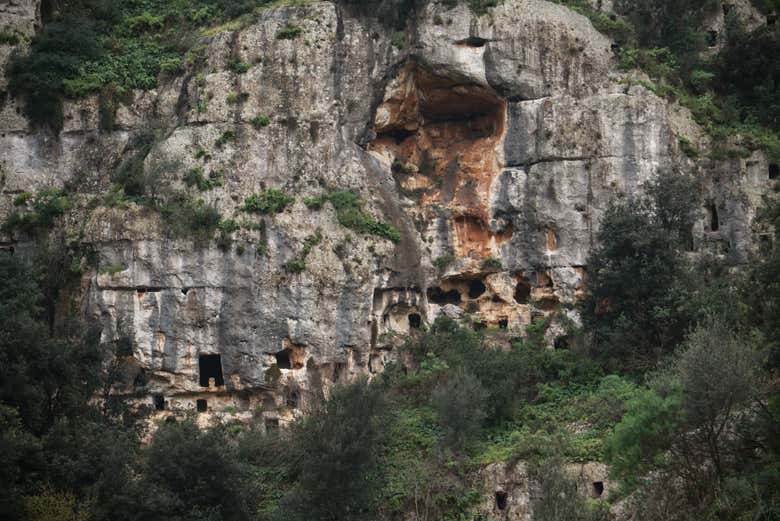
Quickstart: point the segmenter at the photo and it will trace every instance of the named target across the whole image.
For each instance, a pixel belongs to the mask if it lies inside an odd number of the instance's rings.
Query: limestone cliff
[[[5,96],[0,115],[0,215],[9,216],[19,193],[66,187],[74,205],[52,233],[64,233],[70,247],[94,250],[95,262],[85,260],[80,299],[85,319],[99,324],[106,348],[125,340],[133,347],[119,391],[158,407],[160,417],[199,406],[211,414],[241,420],[260,417],[270,429],[295,418],[319,388],[363,374],[375,374],[396,357],[399,339],[441,315],[469,315],[474,327],[496,327],[518,336],[536,316],[553,315],[549,342],[564,334],[560,318],[578,319],[566,306],[575,302],[587,273],[587,257],[602,215],[612,197],[636,193],[661,171],[695,172],[707,201],[689,238],[691,252],[711,251],[742,264],[762,240],[753,223],[760,196],[769,187],[768,163],[759,151],[746,158],[719,160],[685,155],[680,137],[705,153],[710,142],[685,109],[659,98],[636,81],[642,74],[619,72],[610,39],[595,30],[588,19],[560,5],[540,0],[508,0],[480,17],[461,4],[453,8],[431,1],[409,21],[402,40],[378,22],[328,1],[264,9],[256,24],[207,37],[201,59],[150,91],[139,91],[117,109],[111,131],[101,128],[98,96],[66,103],[64,128],[57,134],[33,129],[21,112],[21,101]],[[158,194],[187,193],[243,225],[219,239],[200,241],[172,234],[158,212],[134,203],[117,206],[104,204],[116,169],[139,153],[138,136],[158,128],[158,137],[143,161],[148,170],[158,170]],[[308,206],[303,202],[341,189],[355,192],[369,214],[401,231],[399,242],[345,228],[331,202]],[[40,24],[40,6],[36,0],[10,0],[0,5],[1,24],[29,37]],[[241,211],[245,199],[270,187],[296,197],[281,213],[262,216]],[[185,183],[185,174],[194,169],[218,173],[223,181],[205,192]],[[25,251],[33,238],[17,232],[0,237],[2,248]],[[322,236],[308,246],[304,270],[297,273],[283,267],[301,256],[306,237]],[[302,30],[295,38],[277,38],[279,31],[292,24]],[[229,69],[231,59],[251,65],[243,75]],[[13,46],[1,45],[0,62],[6,62]],[[516,477],[491,477],[499,489]]]

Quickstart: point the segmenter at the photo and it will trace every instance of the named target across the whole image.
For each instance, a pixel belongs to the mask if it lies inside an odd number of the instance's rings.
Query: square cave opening
[[[221,362],[221,355],[217,354],[199,355],[199,382],[201,387],[209,387],[209,379],[214,378],[216,387],[224,385],[224,381]]]

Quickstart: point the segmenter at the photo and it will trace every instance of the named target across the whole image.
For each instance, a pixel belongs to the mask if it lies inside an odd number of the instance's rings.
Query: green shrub
[[[263,115],[255,115],[250,121],[251,125],[258,130],[263,127],[270,125],[270,120],[267,116]]]
[[[399,231],[391,225],[379,222],[371,216],[362,210],[362,204],[356,194],[350,191],[336,191],[329,194],[329,199],[337,213],[338,220],[341,225],[346,227],[363,233],[377,235],[396,243],[400,241],[401,235]]]
[[[194,201],[181,195],[160,206],[160,213],[168,226],[168,230],[176,237],[192,237],[199,241],[210,239],[222,221],[220,213],[215,207],[208,205],[201,199]]]
[[[160,71],[170,75],[174,75],[181,72],[182,66],[182,61],[181,57],[175,56],[170,56],[160,59]]]
[[[36,194],[32,200],[32,211],[23,213],[15,212],[11,213],[3,227],[5,230],[10,231],[18,230],[27,233],[31,233],[48,229],[53,225],[55,219],[64,215],[67,210],[71,208],[71,203],[64,191],[60,189],[48,189]]]
[[[321,195],[321,196],[313,198],[305,198],[303,201],[306,207],[312,210],[320,210],[326,201],[328,200],[328,196],[325,194]]]
[[[5,29],[1,29],[0,32],[0,45],[14,45],[19,44],[20,40],[19,36],[15,33]]]
[[[26,204],[33,196],[33,194],[29,192],[22,192],[15,197],[13,201],[14,206],[22,206]]]
[[[235,220],[229,219],[220,219],[217,225],[217,227],[219,234],[217,241],[217,245],[224,250],[228,249],[232,240],[232,234],[236,231],[240,229],[240,225]],[[243,253],[243,247],[239,245],[237,252],[239,255]]]
[[[236,137],[234,132],[232,130],[228,130],[223,132],[220,136],[215,142],[215,147],[220,148],[229,142],[235,141]]]
[[[431,264],[440,269],[444,269],[445,268],[456,260],[455,256],[451,253],[447,253],[434,259]]]
[[[124,265],[120,264],[112,264],[100,268],[100,274],[107,274],[113,277],[114,275],[127,269]]]
[[[299,256],[285,263],[285,269],[290,272],[297,273],[304,271],[306,266],[305,261],[312,249],[322,241],[323,237],[320,229],[318,228],[315,234],[306,237],[304,241],[304,246]]]
[[[236,58],[232,58],[228,64],[228,68],[232,71],[237,74],[244,74],[249,70],[251,66],[247,63],[240,60]]]
[[[500,270],[503,266],[501,260],[492,257],[488,257],[482,261],[481,265],[483,269],[492,270]]]
[[[394,31],[391,36],[391,45],[397,49],[401,50],[405,47],[406,35],[404,31]]]
[[[191,187],[196,186],[201,191],[207,191],[219,186],[223,186],[224,182],[224,176],[222,171],[214,171],[210,172],[209,176],[205,178],[203,168],[197,167],[188,171],[185,175],[183,179],[186,185]]]
[[[302,32],[302,28],[294,25],[289,24],[284,27],[278,30],[276,34],[276,39],[294,39],[298,37]]]
[[[161,16],[154,15],[147,11],[145,11],[138,15],[125,18],[123,24],[131,31],[137,33],[155,31],[161,30],[164,24],[164,20]]]
[[[242,210],[249,213],[272,214],[281,213],[287,206],[295,201],[295,197],[286,195],[282,190],[276,189],[267,189],[259,194],[253,194],[245,200]]]
[[[230,92],[226,97],[226,102],[229,104],[237,104],[245,102],[249,96],[247,93],[241,92]]]

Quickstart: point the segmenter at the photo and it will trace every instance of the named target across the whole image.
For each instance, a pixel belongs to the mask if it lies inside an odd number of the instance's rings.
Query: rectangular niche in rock
[[[207,401],[206,399],[197,399],[196,402],[196,408],[198,412],[205,412],[208,410],[208,406]]]
[[[224,385],[224,381],[221,363],[221,355],[217,354],[211,354],[207,355],[199,355],[199,382],[201,387],[210,387],[209,382],[212,377],[214,380],[214,385],[219,386]]]

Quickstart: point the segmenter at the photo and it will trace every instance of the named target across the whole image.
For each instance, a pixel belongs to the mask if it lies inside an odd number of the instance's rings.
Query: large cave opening
[[[224,381],[221,362],[221,356],[218,354],[199,355],[199,382],[201,387],[210,387],[210,380],[213,380],[213,385],[220,386],[224,385]]]
[[[497,153],[505,128],[506,105],[504,100],[489,88],[454,78],[439,76],[410,60],[388,88],[384,102],[377,109],[374,128],[376,137],[367,148],[392,166],[391,170],[401,193],[422,203],[413,210],[421,213],[443,207],[453,209],[449,222],[455,255],[482,258],[495,254],[496,244],[508,240],[512,230],[490,230],[487,206],[491,182],[501,169]],[[483,46],[486,41],[470,37],[459,44],[469,46]]]

